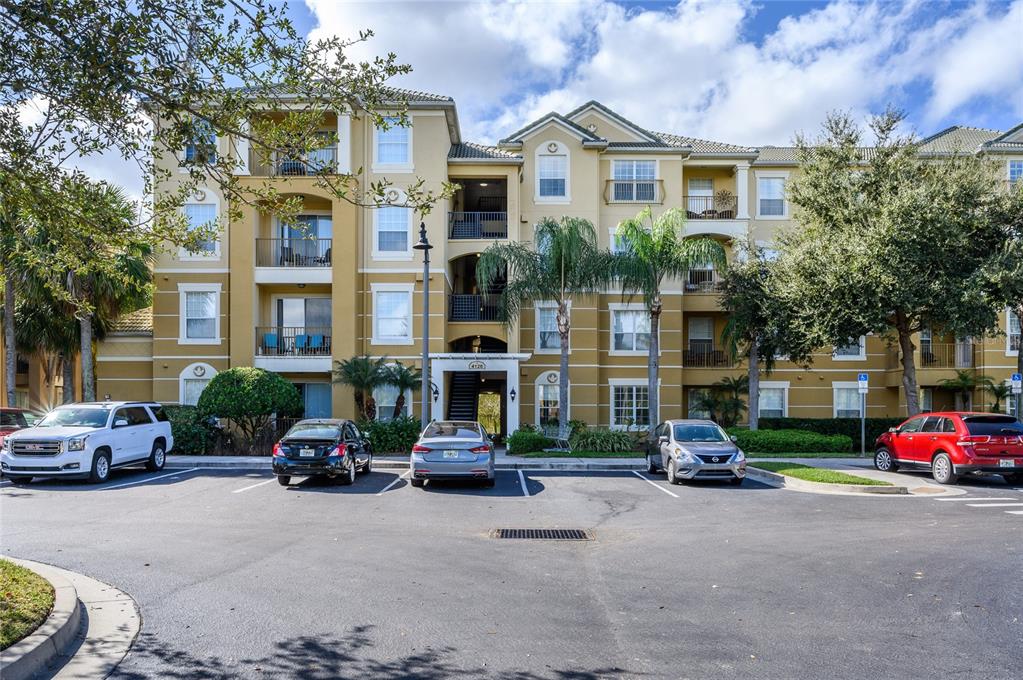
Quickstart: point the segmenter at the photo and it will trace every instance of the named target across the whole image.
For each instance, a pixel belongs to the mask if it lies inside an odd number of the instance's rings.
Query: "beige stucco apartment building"
[[[303,197],[306,235],[299,235],[250,205],[202,253],[165,252],[154,269],[154,306],[127,319],[98,349],[98,394],[116,399],[154,399],[168,403],[195,403],[205,384],[218,372],[234,366],[257,366],[280,373],[303,390],[307,416],[355,416],[354,400],[348,388],[330,384],[332,362],[364,353],[420,365],[423,259],[412,247],[418,239],[418,220],[405,207],[359,208],[323,193],[309,173],[322,162],[335,162],[342,173],[364,168],[366,183],[386,177],[398,187],[424,177],[428,188],[437,189],[447,180],[462,188],[425,218],[432,255],[429,339],[434,387],[430,396],[433,418],[481,416],[497,432],[508,433],[525,423],[541,425],[558,417],[558,341],[550,306],[538,303],[509,328],[496,316],[495,291],[480,291],[474,276],[477,256],[496,239],[533,240],[533,225],[544,216],[588,218],[597,228],[601,245],[614,249],[616,224],[648,205],[656,212],[678,207],[687,211],[686,236],[707,235],[726,243],[750,233],[768,249],[777,231],[792,224],[784,183],[797,170],[793,148],[743,146],[645,130],[594,101],[566,113],[549,113],[490,147],[462,140],[453,99],[408,91],[410,126],[378,130],[366,116],[332,115],[322,125],[340,140],[305,159],[279,159],[261,166],[242,141],[217,139],[218,153],[239,155],[244,183],[276,182],[284,191]],[[572,301],[569,416],[596,426],[646,425],[646,316],[638,302],[616,292]],[[880,338],[865,337],[847,347],[820,351],[810,371],[782,362],[761,382],[761,415],[801,417],[859,416],[856,374],[870,374],[867,416],[894,416],[904,412],[896,352]],[[731,361],[719,339],[726,318],[718,306],[715,270],[700,268],[668,286],[661,330],[660,418],[697,415],[695,396],[718,380],[745,372]],[[932,335],[917,339],[924,408],[953,407],[952,396],[935,387],[958,367],[971,367],[999,381],[1007,380],[1020,345],[1019,320],[1003,313],[1003,337],[975,341]],[[922,146],[926,154],[975,149],[1004,160],[1007,181],[1023,176],[1023,125],[1006,133],[958,126],[932,136]],[[226,213],[223,198],[213,184],[196,193],[184,210],[196,224]],[[390,413],[396,395],[383,388],[375,397],[381,416]],[[410,414],[419,415],[418,392],[407,401]]]

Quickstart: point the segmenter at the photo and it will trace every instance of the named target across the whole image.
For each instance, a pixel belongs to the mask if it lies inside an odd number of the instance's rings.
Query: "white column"
[[[749,163],[743,162],[735,165],[736,190],[737,210],[737,219],[749,219],[749,202],[748,198],[749,178]]]
[[[250,142],[247,137],[237,136],[234,139],[235,151],[237,155],[239,163],[239,167],[235,172],[239,175],[250,175],[251,172],[249,159],[250,153]],[[248,119],[241,122],[240,129],[241,133],[248,135],[250,128]]]
[[[430,377],[437,389],[438,397],[437,401],[433,401],[432,394],[427,395],[430,407],[429,411],[431,420],[443,420],[445,416],[444,411],[445,389],[445,373],[444,369],[438,367],[436,360],[431,360],[431,373]],[[423,423],[424,428],[427,423]]]
[[[520,403],[523,397],[519,381],[520,373],[517,360],[510,369],[506,370],[506,393],[505,398],[507,406],[506,422],[507,430],[507,434],[513,434],[519,427]],[[516,394],[515,400],[513,402],[510,396],[513,389]]]
[[[341,174],[348,174],[352,172],[351,161],[351,116],[347,113],[338,112],[337,117],[337,158],[338,172]]]

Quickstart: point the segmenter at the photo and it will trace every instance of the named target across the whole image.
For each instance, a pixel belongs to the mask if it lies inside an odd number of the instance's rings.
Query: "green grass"
[[[31,633],[44,621],[51,611],[54,600],[54,591],[47,581],[30,570],[5,560],[0,560],[0,649],[5,649]]]
[[[628,451],[624,452],[605,452],[583,451],[559,451],[545,452],[542,451],[538,452],[531,452],[523,454],[508,454],[526,458],[642,458],[645,454],[641,452]]]
[[[808,481],[835,484],[882,486],[892,486],[892,483],[852,475],[839,471],[814,467],[793,463],[777,462],[773,461],[765,462],[758,461],[749,463],[750,466]]]
[[[747,458],[844,458],[858,458],[860,453],[845,452],[841,453],[837,452],[821,452],[799,453],[779,453],[769,452],[763,453],[746,451]]]

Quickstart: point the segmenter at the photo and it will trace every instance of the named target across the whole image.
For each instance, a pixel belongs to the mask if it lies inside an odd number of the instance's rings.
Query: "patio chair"
[[[308,346],[309,338],[311,336],[304,334],[297,334],[295,337],[295,349],[297,354],[301,354],[305,352]]]
[[[277,354],[279,349],[278,341],[278,337],[276,333],[264,333],[263,337],[262,348],[264,354]]]
[[[308,349],[310,353],[317,354],[321,354],[324,346],[324,336],[321,334],[313,334],[308,336],[309,340]]]

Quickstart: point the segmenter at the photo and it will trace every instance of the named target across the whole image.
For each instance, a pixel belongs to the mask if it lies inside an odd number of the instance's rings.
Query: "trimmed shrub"
[[[533,429],[528,429],[524,427],[507,437],[507,450],[510,455],[519,455],[534,452],[542,451],[547,448],[551,448],[555,446],[555,441],[551,438]]]
[[[570,442],[573,450],[600,452],[628,452],[634,449],[633,438],[628,432],[601,428],[590,428],[578,431],[571,437]]]
[[[763,453],[798,453],[831,452],[837,453],[852,452],[852,439],[845,435],[827,435],[805,430],[762,430],[752,431],[741,428],[729,428],[728,433],[736,437],[736,442],[741,449],[748,454]]]
[[[185,455],[205,455],[214,435],[206,421],[200,419],[196,406],[175,406],[171,405],[163,408],[170,422],[174,444],[173,453]]]
[[[780,429],[804,430],[828,435],[841,434],[850,437],[853,443],[853,450],[860,451],[860,418],[760,418],[759,423],[761,429],[782,430]],[[901,424],[906,418],[867,418],[865,422],[867,451],[872,451],[876,438],[891,428]]]
[[[278,374],[254,367],[237,367],[218,373],[203,390],[196,407],[200,418],[223,418],[238,428],[251,446],[259,433],[269,425],[272,415],[283,417],[300,416],[302,412],[302,401],[298,389],[291,383]]]
[[[401,417],[387,421],[362,421],[357,425],[370,442],[374,454],[397,454],[406,455],[410,454],[412,447],[418,439],[422,429],[419,418],[409,417]]]

